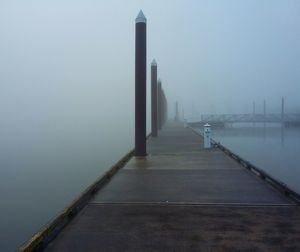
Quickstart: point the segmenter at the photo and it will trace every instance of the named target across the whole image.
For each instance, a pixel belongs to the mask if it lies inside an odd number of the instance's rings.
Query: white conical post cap
[[[146,23],[146,19],[141,9],[138,15],[135,20],[137,24],[138,23]]]
[[[155,59],[154,58],[151,64],[153,66],[157,66],[157,63]]]

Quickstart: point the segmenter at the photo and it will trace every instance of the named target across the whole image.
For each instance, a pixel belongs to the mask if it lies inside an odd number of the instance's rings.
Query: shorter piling
[[[158,81],[158,82],[157,99],[158,97],[157,102],[158,110],[157,108],[158,117],[158,129],[161,130],[162,128],[162,86],[160,78]]]
[[[157,64],[155,60],[156,59],[154,59],[151,64],[151,127],[152,137],[157,137],[157,114]]]

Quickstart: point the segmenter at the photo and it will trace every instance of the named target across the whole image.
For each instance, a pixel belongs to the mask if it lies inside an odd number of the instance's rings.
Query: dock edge
[[[43,227],[36,233],[17,250],[21,252],[39,251],[46,247],[60,232],[80,211],[90,200],[104,185],[108,183],[115,173],[125,165],[133,156],[135,150],[131,150],[109,169],[105,174],[101,176],[91,185],[83,192],[68,206],[57,216],[47,224]]]
[[[254,165],[250,162],[242,158],[218,142],[211,138],[211,142],[213,146],[218,148],[245,168],[250,171],[270,185],[278,191],[283,194],[294,202],[295,204],[300,205],[300,194],[299,194],[294,190],[293,190],[284,183],[273,177],[263,170]],[[188,127],[196,134],[203,137],[202,133],[199,132],[192,127],[190,126]]]

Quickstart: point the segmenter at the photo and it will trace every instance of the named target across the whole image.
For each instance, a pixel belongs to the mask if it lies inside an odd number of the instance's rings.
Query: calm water
[[[33,128],[32,124],[27,128],[25,123],[1,131],[0,156],[0,200],[1,204],[0,217],[0,252],[13,251],[56,215],[102,174],[109,169],[111,165],[118,160],[133,147],[133,125],[124,122],[124,118],[120,117],[116,119],[110,119],[109,124],[99,123],[80,125],[79,123],[71,125],[56,125]],[[134,120],[130,118],[130,123]],[[122,130],[119,129],[122,124]]]
[[[263,124],[257,124],[254,126],[251,124],[239,124],[222,129],[217,129],[213,130],[213,138],[243,158],[249,161],[258,167],[264,170],[274,177],[290,186],[290,187],[300,193],[300,128],[281,128],[281,126],[274,124],[269,124],[264,127]]]

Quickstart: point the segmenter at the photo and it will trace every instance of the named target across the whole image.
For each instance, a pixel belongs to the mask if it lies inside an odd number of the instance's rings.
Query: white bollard
[[[211,127],[208,123],[204,125],[204,148],[207,149],[211,148]]]

